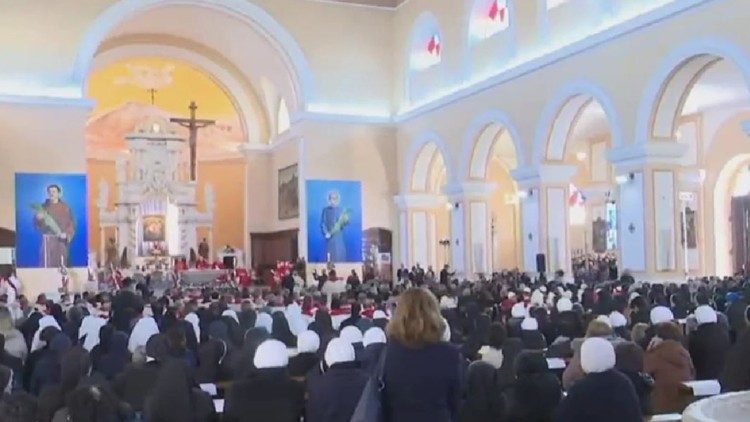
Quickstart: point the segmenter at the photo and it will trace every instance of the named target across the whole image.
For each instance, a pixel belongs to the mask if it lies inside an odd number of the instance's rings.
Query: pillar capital
[[[537,187],[544,185],[563,185],[568,184],[579,168],[575,165],[561,164],[540,164],[542,165],[521,167],[511,171],[511,175],[516,181],[522,189],[527,189]]]
[[[621,172],[638,170],[650,165],[681,165],[680,161],[688,149],[688,145],[681,143],[670,141],[654,141],[646,143],[628,145],[611,149],[607,153],[607,159]]]
[[[413,208],[433,208],[445,205],[449,199],[444,195],[425,193],[408,193],[410,194],[405,194],[394,196],[394,201],[398,208],[403,211]]]
[[[453,202],[471,199],[479,199],[484,200],[489,199],[497,188],[497,183],[474,181],[470,181],[446,186],[445,193],[450,201]]]
[[[678,178],[680,189],[700,189],[705,181],[706,175],[706,171],[703,169],[682,169],[679,173]]]

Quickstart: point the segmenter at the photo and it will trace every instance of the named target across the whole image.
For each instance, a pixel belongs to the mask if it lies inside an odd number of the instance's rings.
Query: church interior
[[[5,0],[0,15],[0,217],[0,275],[18,277],[28,298],[97,291],[135,273],[158,270],[183,281],[283,278],[291,273],[315,280],[335,267],[338,276],[396,282],[409,271],[445,272],[460,281],[486,280],[510,272],[566,283],[617,280],[623,273],[645,283],[687,285],[694,280],[747,276],[750,266],[750,40],[745,36],[750,2],[741,0]]]

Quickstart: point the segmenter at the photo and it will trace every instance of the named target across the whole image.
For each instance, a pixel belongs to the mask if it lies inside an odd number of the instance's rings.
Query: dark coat
[[[552,415],[562,396],[562,390],[558,379],[552,372],[547,372],[524,377],[518,380],[505,390],[504,397],[507,420],[517,422],[536,422],[551,421]]]
[[[305,352],[307,353],[301,353],[289,359],[288,370],[290,377],[305,377],[311,369],[313,369],[321,361],[316,353]]]
[[[644,371],[652,376],[655,382],[651,397],[651,403],[655,414],[681,412],[685,405],[680,398],[680,387],[683,382],[693,380],[695,375],[695,371],[689,353],[680,343],[673,340],[666,340],[646,351],[644,359]]]
[[[272,422],[298,422],[304,412],[304,385],[289,378],[286,368],[258,369],[252,378],[236,382],[225,401],[224,422],[253,422],[257,421]]]
[[[696,379],[701,380],[718,379],[725,364],[725,358],[727,352],[731,346],[729,333],[716,323],[700,324],[695,332],[690,334],[689,338],[688,347],[696,372]]]
[[[390,422],[433,422],[452,421],[457,419],[461,392],[462,364],[459,351],[447,343],[430,344],[418,349],[412,349],[392,340],[387,346],[384,372],[385,392],[384,398],[385,412]]]
[[[600,373],[589,374],[577,383],[568,391],[568,395],[559,405],[555,415],[555,422],[601,421],[614,422],[635,422],[643,420],[641,413],[640,404],[633,386],[626,376],[615,370],[611,370]]]
[[[308,400],[306,422],[349,422],[353,414],[364,388],[368,381],[369,377],[367,373],[361,370],[356,362],[333,364],[324,374],[312,378],[308,385]]]
[[[156,361],[152,361],[144,364],[131,364],[124,371],[116,377],[113,383],[113,389],[120,399],[126,402],[132,407],[134,411],[143,411],[146,398],[153,388],[161,367],[160,363]]]
[[[721,387],[723,392],[733,392],[737,391],[750,390],[750,359],[747,358],[750,356],[750,331],[745,331],[737,340],[737,342],[731,347],[726,356],[726,363],[720,378]]]
[[[367,346],[362,353],[361,365],[362,369],[371,374],[372,374],[379,360],[381,353],[385,349],[386,345],[385,343],[375,343]]]
[[[144,306],[142,298],[131,291],[127,290],[121,290],[116,294],[112,300],[112,322],[118,331],[122,331],[127,333],[131,332],[130,322],[135,315],[136,311]]]

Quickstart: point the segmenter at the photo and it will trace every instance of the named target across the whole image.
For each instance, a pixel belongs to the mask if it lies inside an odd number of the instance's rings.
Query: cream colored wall
[[[386,113],[390,110],[392,86],[392,73],[382,70],[384,65],[389,69],[394,41],[392,37],[392,12],[385,9],[362,8],[330,3],[305,0],[247,0],[263,8],[277,20],[296,40],[313,68],[317,90],[314,103],[321,105],[337,104],[341,112],[357,113],[351,109],[375,109]],[[115,4],[118,0],[78,0],[61,2],[9,0],[3,3],[3,11],[0,15],[0,39],[9,41],[0,43],[0,55],[3,59],[3,66],[0,70],[0,80],[22,78],[59,85],[69,84],[76,55],[86,32],[103,11]],[[210,22],[193,22],[207,32],[221,30],[221,28],[210,28]]]
[[[363,229],[374,227],[388,228],[393,231],[393,244],[395,249],[398,244],[398,218],[393,198],[398,192],[396,146],[392,128],[352,124],[344,124],[309,122],[301,122],[293,129],[304,138],[304,153],[301,166],[301,176],[305,179],[355,180],[362,181],[363,211]],[[306,244],[303,240],[306,235],[303,229],[300,238],[300,254],[306,257]],[[304,190],[300,193],[304,199]]]
[[[84,123],[89,111],[89,106],[72,106],[68,107],[44,105],[24,105],[0,103],[0,170],[0,190],[4,199],[0,204],[0,226],[15,230],[15,172],[62,173],[82,173],[86,171],[84,136]],[[19,269],[18,274],[24,284],[24,292],[30,296],[43,292],[56,290],[60,283],[60,276],[56,270],[42,269]],[[85,271],[82,279],[85,280]],[[74,274],[79,278],[80,274]]]
[[[244,248],[245,242],[245,200],[245,160],[241,158],[231,160],[203,161],[198,163],[198,175],[197,198],[200,210],[205,211],[205,186],[210,183],[214,188],[216,204],[214,211],[212,251],[216,251],[228,244],[236,248]]]
[[[519,238],[520,218],[519,211],[516,204],[506,204],[505,195],[515,195],[516,188],[515,183],[508,172],[503,167],[493,160],[488,167],[488,181],[497,184],[497,188],[492,195],[490,203],[491,211],[495,216],[495,244],[492,259],[494,263],[493,268],[496,270],[520,267],[520,257]]]

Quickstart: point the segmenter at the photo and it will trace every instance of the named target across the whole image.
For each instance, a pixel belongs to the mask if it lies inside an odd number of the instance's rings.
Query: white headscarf
[[[32,341],[30,353],[42,348],[46,343],[40,339],[41,332],[44,328],[51,327],[56,327],[59,331],[61,328],[53,316],[47,315],[42,317],[39,321],[39,327],[35,333]]]
[[[107,323],[106,319],[97,316],[89,315],[82,320],[78,333],[79,340],[85,336],[85,339],[83,345],[84,349],[90,352],[94,347],[100,343],[100,329]]]
[[[265,328],[268,333],[272,335],[272,330],[273,320],[271,316],[267,313],[262,312],[257,314],[255,325],[256,328]]]
[[[303,332],[307,330],[308,323],[303,316],[301,307],[297,303],[293,302],[286,307],[285,314],[286,318],[289,324],[290,331],[296,336]]]
[[[189,322],[193,327],[197,341],[200,342],[200,331],[201,333],[199,322],[199,318],[196,313],[192,312],[185,316],[185,321]]]
[[[222,314],[222,317],[227,316],[232,317],[239,325],[239,321],[238,316],[236,311],[230,309],[226,309]]]
[[[353,326],[347,326],[342,330],[339,337],[347,341],[351,344],[358,343],[363,343],[363,335],[361,331],[357,327]]]
[[[128,350],[133,354],[140,346],[145,348],[146,344],[151,337],[159,333],[158,327],[155,321],[152,317],[146,317],[140,319],[135,325],[131,334],[128,345]]]
[[[328,344],[324,357],[326,363],[329,367],[337,363],[352,362],[356,359],[355,351],[351,343],[344,339],[340,338],[333,338]]]
[[[288,364],[289,358],[286,346],[281,341],[270,339],[263,342],[257,349],[253,361],[254,366],[259,369],[274,368],[279,368],[286,367]]]
[[[297,351],[300,353],[316,353],[320,346],[320,338],[316,332],[309,330],[301,332],[297,338]]]
[[[386,336],[384,332],[381,328],[377,327],[370,327],[365,333],[363,339],[363,345],[366,347],[371,344],[382,343],[386,343],[387,341]]]

